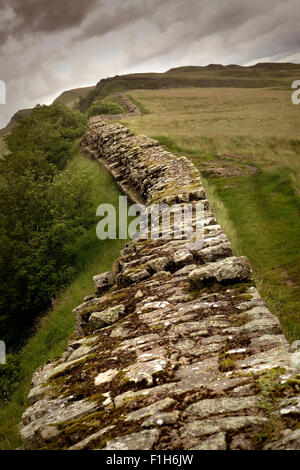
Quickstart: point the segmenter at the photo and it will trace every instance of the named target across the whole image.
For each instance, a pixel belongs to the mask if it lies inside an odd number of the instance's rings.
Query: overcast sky
[[[4,0],[0,0],[0,80],[5,81],[7,89],[7,103],[0,105],[0,127],[4,126],[16,110],[33,106],[38,103],[48,104],[64,90],[96,84],[101,78],[114,75],[135,72],[165,71],[172,67],[184,65],[205,65],[211,63],[253,64],[259,61],[285,61],[300,62],[300,0],[294,0]]]

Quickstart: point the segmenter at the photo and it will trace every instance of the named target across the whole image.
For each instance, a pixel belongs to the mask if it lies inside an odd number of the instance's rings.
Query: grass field
[[[286,165],[297,171],[297,181],[300,185],[300,139],[299,135],[300,121],[299,107],[291,103],[291,90],[282,89],[208,88],[190,88],[186,89],[152,90],[135,90],[131,95],[142,104],[151,113],[125,122],[137,133],[146,133],[153,136],[159,136],[163,134],[183,148],[187,147],[196,153],[201,152],[199,163],[204,169],[206,161],[202,158],[203,153],[207,153],[207,160],[212,161],[219,157],[225,156],[238,164],[248,164],[265,168],[277,165]]]
[[[95,228],[98,220],[95,216],[95,225],[80,238],[77,243],[77,255],[76,266],[79,274],[72,284],[58,295],[53,309],[39,321],[36,332],[30,339],[19,355],[20,359],[20,368],[22,372],[17,389],[11,401],[1,405],[0,410],[0,449],[14,449],[20,445],[17,427],[20,421],[22,413],[28,405],[26,400],[33,372],[43,363],[60,355],[64,350],[67,342],[74,330],[74,321],[72,309],[81,303],[84,296],[94,292],[92,277],[98,273],[111,269],[112,264],[125,244],[126,240],[110,240],[100,241],[96,236]],[[74,173],[78,173],[86,176],[90,189],[90,195],[95,208],[101,203],[110,203],[117,207],[119,192],[108,172],[101,167],[97,163],[82,156],[77,145],[74,152],[74,157],[68,167]],[[13,360],[13,357],[8,357],[8,362]]]
[[[283,87],[254,89],[240,88],[200,88],[156,90],[137,90],[129,92],[149,113],[137,118],[123,120],[124,124],[137,134],[144,134],[156,138],[169,150],[178,155],[186,155],[191,158],[202,173],[202,178],[207,190],[212,208],[232,243],[236,254],[248,256],[254,268],[254,275],[261,294],[266,300],[271,310],[278,315],[289,341],[300,339],[300,273],[299,269],[300,237],[300,203],[299,199],[300,183],[300,140],[299,136],[300,120],[300,107],[291,104],[291,90]]]

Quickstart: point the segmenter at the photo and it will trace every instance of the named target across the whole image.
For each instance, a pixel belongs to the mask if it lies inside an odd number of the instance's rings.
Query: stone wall
[[[295,428],[300,410],[297,359],[282,332],[278,319],[272,315],[255,287],[251,277],[251,267],[247,258],[234,256],[230,243],[210,210],[198,171],[187,158],[174,156],[147,137],[136,137],[120,124],[104,123],[100,117],[91,119],[89,131],[81,143],[85,154],[97,160],[110,171],[120,188],[133,202],[176,204],[179,210],[182,203],[189,202],[194,205],[202,201],[204,209],[204,238],[199,240],[175,239],[138,240],[128,243],[111,271],[94,276],[95,295],[86,297],[83,303],[75,309],[76,331],[62,357],[35,371],[29,396],[29,407],[23,415],[20,430],[25,448],[30,449],[224,449],[300,449],[300,429]]]

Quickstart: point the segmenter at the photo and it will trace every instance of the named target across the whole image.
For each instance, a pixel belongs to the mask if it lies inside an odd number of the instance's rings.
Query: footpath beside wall
[[[211,211],[197,170],[187,158],[173,156],[148,137],[136,137],[120,124],[106,123],[99,118],[92,118],[88,132],[81,143],[84,153],[104,164],[114,177],[121,190],[135,202],[142,202],[148,206],[154,203],[180,204],[188,202],[194,205],[202,201],[204,208],[204,238],[199,240],[176,239],[136,240],[128,244],[110,272],[94,276],[96,295],[86,297],[81,305],[75,308],[76,332],[61,358],[42,367],[33,376],[28,408],[23,415],[20,430],[25,448],[30,449],[215,449],[300,449],[300,429],[296,429],[300,408],[297,360],[282,332],[278,319],[270,313],[251,280],[251,266],[246,258],[233,256],[231,246]]]

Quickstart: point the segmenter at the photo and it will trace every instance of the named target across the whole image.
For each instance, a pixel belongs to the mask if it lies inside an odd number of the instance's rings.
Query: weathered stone
[[[69,448],[69,450],[80,450],[87,449],[91,443],[95,442],[96,441],[102,437],[116,426],[112,425],[104,428],[92,434],[86,438],[79,442]]]
[[[297,351],[292,354],[291,353],[290,360],[290,364],[293,369],[298,372],[300,372],[300,351]]]
[[[171,331],[174,332],[183,334],[184,333],[189,333],[196,332],[200,334],[201,335],[200,331],[201,332],[206,332],[208,327],[217,328],[223,328],[227,327],[229,323],[227,321],[209,320],[205,320],[207,321],[195,322],[187,322],[179,324],[174,326]]]
[[[29,405],[32,405],[38,401],[41,400],[51,393],[51,388],[49,385],[48,387],[43,385],[38,385],[34,387],[30,390],[30,391],[27,398],[28,400]]]
[[[166,257],[162,257],[154,259],[148,261],[147,265],[155,272],[164,271],[167,266],[168,266],[169,262],[168,258]]]
[[[156,360],[134,364],[128,368],[124,369],[124,374],[123,382],[128,382],[126,381],[138,383],[144,381],[145,381],[148,386],[151,386],[153,383],[153,376],[158,374],[165,370],[168,365],[168,361],[165,359],[156,359]]]
[[[38,433],[42,441],[45,442],[49,441],[59,435],[59,431],[55,425],[44,425],[46,426],[42,426],[38,429]]]
[[[132,330],[123,326],[119,326],[114,328],[110,335],[113,338],[121,338],[121,339],[125,338],[131,334],[132,332]]]
[[[215,434],[203,441],[199,444],[190,449],[191,450],[226,450],[226,437],[225,433],[221,432],[216,434]]]
[[[255,407],[258,401],[257,397],[250,396],[248,397],[244,397],[238,398],[232,397],[228,397],[202,400],[189,406],[183,414],[191,416],[190,415],[199,417],[204,418],[208,417],[212,415],[225,414],[229,414],[234,412],[247,410]]]
[[[251,321],[246,323],[247,324],[242,325],[241,330],[244,331],[251,333],[253,332],[257,332],[261,331],[267,334],[277,334],[282,332],[278,319],[274,316],[271,317],[273,318],[263,318]]]
[[[190,195],[191,197],[199,200],[207,198],[206,197],[206,195],[204,189],[196,189],[198,190],[194,190],[190,192]]]
[[[284,336],[285,335],[277,334],[264,334],[264,335],[257,337],[251,339],[251,344],[250,342],[251,347],[258,351],[263,351],[267,349],[271,349],[277,346],[285,345],[289,344]]]
[[[19,429],[26,449],[29,448],[37,448],[41,444],[38,432],[40,428],[43,429],[45,425],[50,425],[54,423],[62,423],[62,422],[75,420],[96,410],[98,404],[84,400],[80,400],[70,404],[66,404],[66,400],[59,399],[53,400],[42,399],[26,410],[22,417],[22,422]]]
[[[191,272],[188,276],[192,288],[196,288],[203,287],[209,283],[214,282],[238,282],[249,281],[251,278],[251,269],[249,261],[244,257],[229,257],[224,260],[213,263],[210,263]]]
[[[96,297],[93,295],[88,295],[84,297],[83,300],[85,302],[90,301],[88,300],[92,300]]]
[[[160,435],[159,431],[155,429],[150,429],[152,430],[147,430],[136,433],[130,434],[122,437],[118,437],[112,440],[108,441],[104,450],[151,450],[153,446],[158,440]]]
[[[148,406],[139,409],[130,413],[126,416],[125,421],[126,422],[138,421],[158,412],[162,411],[168,408],[176,403],[175,399],[169,398],[165,398],[167,399],[160,400]]]
[[[145,269],[140,269],[142,270],[137,270],[134,272],[130,272],[126,273],[126,271],[123,276],[126,281],[130,283],[137,283],[150,277],[150,276],[149,272]]]
[[[212,357],[199,362],[190,364],[190,365],[178,368],[175,373],[176,377],[181,379],[182,385],[190,389],[200,387],[207,386],[207,384],[214,380],[217,371],[219,366],[217,357]]]
[[[237,432],[244,429],[254,426],[264,425],[268,422],[267,418],[262,417],[258,416],[238,416],[234,417],[219,418],[212,420],[197,420],[187,424],[182,427],[180,431],[183,438],[195,438],[203,436],[217,433],[222,432]]]
[[[61,364],[56,365],[55,364],[48,364],[44,366],[41,370],[37,370],[33,375],[32,382],[34,386],[38,386],[46,383],[52,378],[57,377],[64,374],[68,371],[70,371],[80,363],[82,359],[80,358],[73,361],[64,362]]]
[[[165,348],[161,347],[156,347],[158,348],[153,348],[149,351],[150,350],[139,352],[141,351],[136,351],[138,358],[138,362],[146,362],[151,361],[155,359],[159,359],[166,358],[167,354],[167,350]]]
[[[264,447],[264,450],[300,450],[300,429],[297,429],[297,430],[289,432],[289,433],[281,438],[275,442],[272,442]]]
[[[110,369],[105,372],[101,373],[96,376],[94,382],[96,387],[104,383],[107,383],[112,381],[114,377],[118,374],[118,370],[112,369]]]
[[[252,441],[251,442],[251,438],[247,438],[244,434],[239,434],[241,435],[237,435],[233,436],[233,437],[230,444],[230,450],[254,450],[255,448]]]
[[[294,397],[286,399],[285,399],[281,402],[279,406],[280,408],[280,414],[283,416],[289,415],[296,416],[300,416],[300,397],[298,396],[299,397]]]
[[[93,277],[93,279],[95,286],[96,291],[96,295],[101,295],[105,292],[114,284],[115,278],[114,274],[110,271],[105,272],[107,273],[98,274],[98,275]]]
[[[154,387],[148,388],[134,392],[130,390],[119,395],[114,398],[114,404],[116,409],[120,408],[124,406],[128,403],[135,403],[145,399],[145,398],[150,399],[154,402],[155,400],[165,398],[168,394],[176,393],[178,386],[176,383],[165,383],[161,385],[157,385]]]
[[[123,314],[125,310],[125,306],[123,305],[118,305],[114,307],[110,307],[105,310],[101,312],[96,312],[92,313],[89,319],[89,322],[94,329],[102,328],[108,325],[110,325],[114,323],[119,319],[121,314]]]
[[[257,371],[274,368],[281,367],[285,367],[290,356],[289,349],[287,346],[280,346],[261,353],[255,354],[247,358],[236,361],[236,366],[240,368],[248,368],[252,371]]]
[[[193,256],[190,251],[189,251],[186,249],[183,249],[176,251],[173,256],[173,260],[177,268],[180,268],[186,265],[186,264],[190,264],[193,260]]]
[[[201,259],[202,264],[210,263],[214,261],[217,261],[233,255],[231,244],[228,242],[229,243],[224,243],[202,249],[197,252],[196,256]]]
[[[152,333],[154,334],[149,334],[126,340],[124,340],[116,350],[128,350],[132,348],[136,349],[137,348],[144,345],[148,346],[159,339],[159,335],[156,333]]]
[[[189,351],[193,350],[194,347],[196,343],[195,342],[195,341],[188,339],[183,339],[185,340],[181,340],[174,344],[174,346],[176,349]]]
[[[254,388],[252,384],[245,384],[247,385],[242,385],[234,388],[232,391],[233,394],[239,396],[248,396],[252,394],[254,394]]]
[[[78,348],[72,353],[70,355],[68,358],[68,361],[71,361],[82,358],[86,356],[95,350],[95,346],[91,346],[83,344],[83,345]]]
[[[170,306],[170,303],[167,301],[153,301],[149,302],[149,301],[145,303],[144,304],[143,306],[139,308],[139,312],[143,312],[152,311],[155,309],[165,309]]]
[[[166,425],[175,424],[178,420],[180,415],[179,411],[175,410],[176,411],[168,412],[162,412],[156,413],[145,420],[141,425],[141,426],[145,427],[149,427]]]

